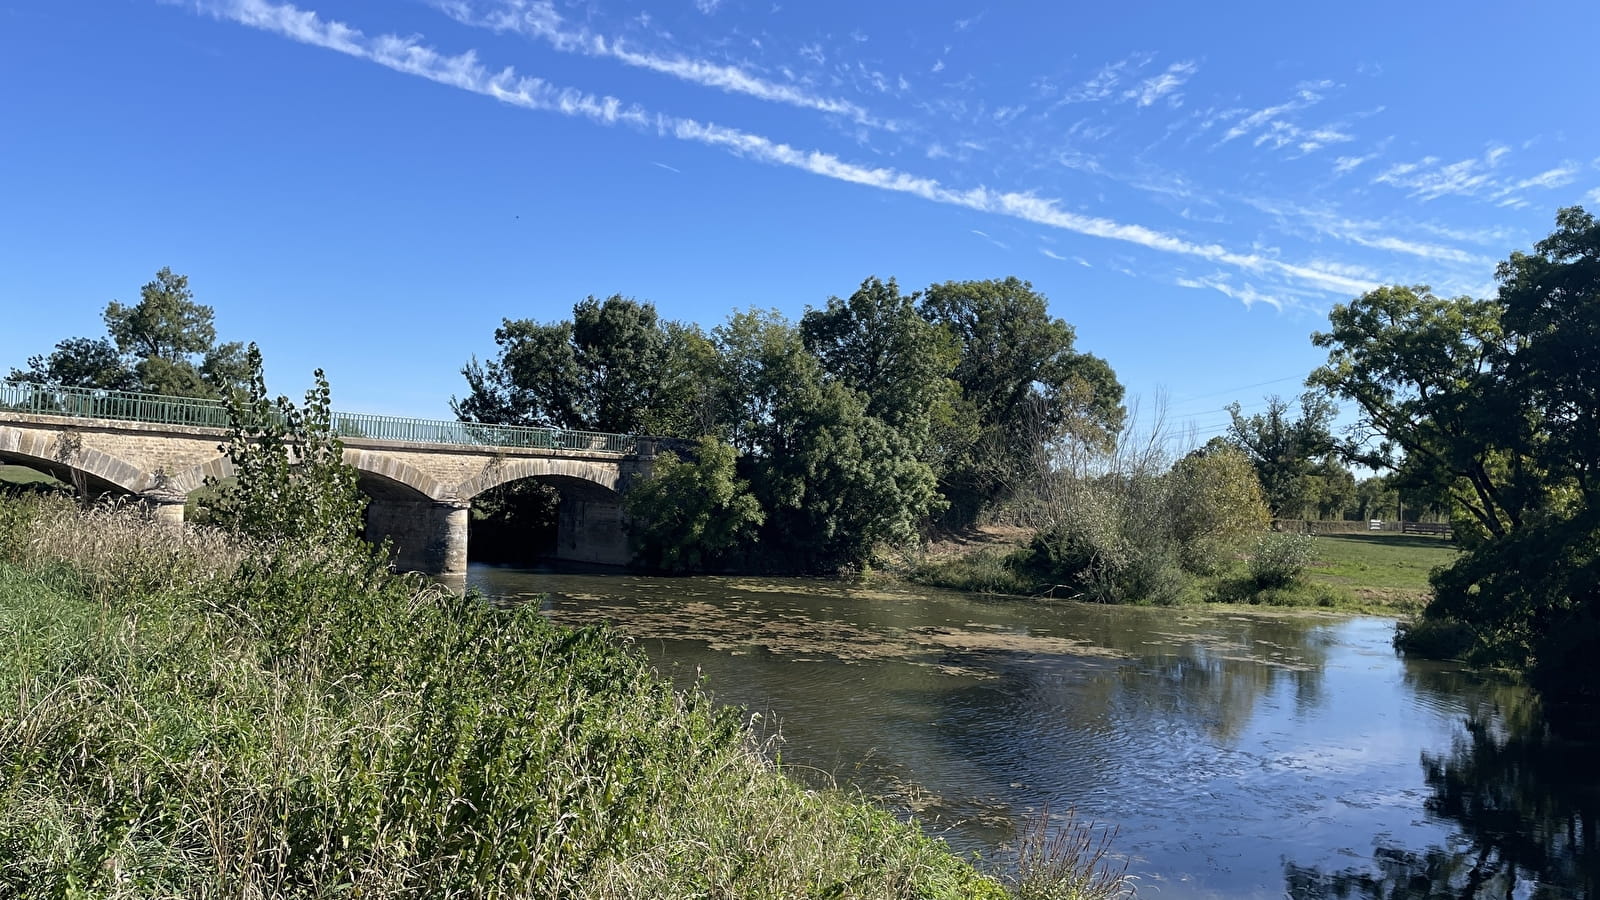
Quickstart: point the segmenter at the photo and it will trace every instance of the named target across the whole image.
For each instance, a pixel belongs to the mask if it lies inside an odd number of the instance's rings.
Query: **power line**
[[[1222,390],[1177,401],[1168,405],[1183,405],[1215,397],[1222,396],[1253,388],[1261,387],[1293,380],[1303,380],[1305,376],[1301,375],[1291,375],[1270,380]]]

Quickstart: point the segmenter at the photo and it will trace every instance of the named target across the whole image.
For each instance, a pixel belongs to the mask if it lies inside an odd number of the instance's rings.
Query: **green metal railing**
[[[492,425],[445,420],[433,420],[339,412],[332,412],[332,427],[339,437],[383,441],[600,452],[625,454],[637,451],[637,439],[630,435],[536,427]],[[190,398],[178,398],[129,392],[0,381],[0,410],[34,414],[129,421],[182,426],[226,428],[229,424],[226,405],[220,401]]]
[[[333,425],[337,435],[374,440],[461,445],[605,452],[625,454],[637,451],[637,442],[634,436],[608,433],[535,427],[499,425],[334,412]]]
[[[33,414],[132,421],[187,426],[227,428],[229,422],[225,404],[219,401],[171,397],[139,393],[0,381],[0,409]]]

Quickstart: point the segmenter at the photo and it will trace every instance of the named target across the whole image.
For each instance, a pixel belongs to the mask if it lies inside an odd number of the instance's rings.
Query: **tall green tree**
[[[878,544],[901,545],[917,540],[920,525],[941,506],[934,475],[905,437],[881,420],[867,414],[865,399],[839,382],[812,381],[793,385],[779,400],[778,416],[789,424],[783,452],[767,455],[753,482],[767,512],[770,537],[763,537],[768,546],[786,557],[790,567],[813,571],[866,565]]]
[[[915,539],[920,524],[940,506],[934,475],[908,439],[882,420],[869,414],[867,398],[838,379],[827,378],[817,358],[806,351],[800,329],[773,310],[739,312],[712,332],[719,348],[729,438],[742,453],[742,463],[766,517],[761,540],[772,562],[782,569],[814,571],[862,565],[880,542],[897,543]]]
[[[1600,507],[1600,396],[1600,223],[1580,207],[1560,210],[1556,230],[1529,253],[1514,252],[1497,270],[1502,327],[1512,351],[1504,361],[1504,379],[1528,411],[1513,421],[1518,427],[1512,442],[1515,455],[1532,459],[1546,482],[1577,494],[1557,501],[1571,505],[1573,500],[1590,509]]]
[[[787,400],[794,391],[814,387],[821,375],[816,360],[806,352],[799,330],[776,310],[752,309],[735,313],[712,331],[718,359],[716,380],[725,436],[741,453],[752,461],[786,453],[797,436],[796,423],[783,414]]]
[[[632,537],[642,563],[666,571],[698,571],[716,563],[727,554],[754,540],[765,517],[757,500],[750,492],[750,484],[737,476],[736,453],[732,447],[709,435],[700,438],[692,456],[685,460],[670,452],[657,457],[652,477],[637,484],[624,498],[631,521]]]
[[[1312,477],[1311,503],[1319,520],[1339,520],[1353,516],[1357,497],[1357,483],[1353,472],[1331,452],[1320,462],[1317,472]]]
[[[1493,300],[1441,300],[1423,289],[1383,288],[1332,310],[1332,330],[1313,339],[1330,350],[1329,364],[1313,374],[1312,381],[1358,403],[1364,425],[1379,439],[1372,460],[1431,480],[1447,490],[1459,515],[1478,527],[1480,537],[1456,563],[1434,575],[1434,596],[1424,620],[1457,622],[1468,631],[1468,650],[1475,659],[1531,668],[1543,691],[1600,699],[1600,530],[1600,412],[1600,367],[1594,350],[1600,337],[1600,223],[1577,207],[1559,211],[1556,230],[1529,253],[1516,253],[1498,268],[1499,293]],[[1412,629],[1412,647],[1427,629]],[[1393,447],[1406,454],[1403,464],[1394,458]]]
[[[615,295],[602,301],[591,296],[578,303],[573,310],[572,342],[585,393],[585,425],[594,430],[622,433],[640,432],[661,397],[661,378],[666,355],[666,337],[654,305]]]
[[[73,338],[58,343],[53,353],[29,358],[27,371],[12,369],[12,380],[143,392],[171,396],[220,399],[246,386],[251,375],[242,342],[217,343],[213,307],[196,303],[187,278],[164,267],[141,290],[139,303],[129,305],[113,300],[103,312],[109,339]]]
[[[570,321],[546,324],[525,320],[506,319],[493,335],[499,350],[498,358],[480,364],[474,356],[461,371],[468,383],[469,393],[465,398],[451,401],[457,416],[465,421],[505,425],[546,426],[581,429],[588,422],[584,417],[584,387],[574,348]]]
[[[50,354],[29,357],[27,370],[12,369],[9,378],[13,381],[74,387],[132,391],[140,387],[136,373],[128,366],[114,344],[103,338],[70,338],[59,342]]]
[[[1274,516],[1297,518],[1316,508],[1320,487],[1318,479],[1333,462],[1329,459],[1335,444],[1330,428],[1336,409],[1324,396],[1310,392],[1301,396],[1299,415],[1295,417],[1289,402],[1278,396],[1269,397],[1264,412],[1244,416],[1238,403],[1228,406],[1231,421],[1227,440],[1248,457],[1254,467],[1268,506]]]
[[[689,345],[695,330],[661,322],[653,305],[615,294],[603,300],[590,296],[574,305],[572,319],[551,323],[506,319],[493,335],[499,350],[497,358],[481,363],[473,357],[462,370],[469,389],[467,397],[453,401],[454,412],[465,421],[632,433],[661,428],[675,429],[668,436],[682,437],[693,416],[676,406],[686,404],[683,371],[693,358]]]
[[[1500,536],[1517,526],[1537,492],[1534,481],[1512,477],[1515,471],[1527,471],[1527,459],[1517,452],[1511,432],[1519,427],[1520,401],[1503,381],[1504,363],[1512,351],[1501,321],[1503,306],[1494,300],[1437,297],[1426,287],[1381,287],[1330,311],[1330,331],[1313,334],[1313,344],[1329,350],[1328,363],[1312,373],[1308,382],[1356,404],[1357,420],[1344,452],[1356,461],[1376,470],[1402,471],[1410,494],[1438,484],[1485,535]]]
[[[668,321],[663,325],[664,353],[660,368],[658,392],[655,401],[642,417],[644,430],[652,434],[686,439],[718,433],[725,416],[720,380],[720,361],[715,341],[697,324]]]
[[[1075,330],[1063,320],[1050,315],[1047,300],[1028,283],[1012,277],[1001,280],[950,282],[933,285],[925,292],[920,309],[926,320],[948,331],[959,352],[952,375],[961,392],[944,427],[935,429],[936,440],[944,442],[940,488],[949,502],[949,523],[966,527],[1035,478],[1040,448],[1067,439],[1108,446],[1124,421],[1123,389],[1105,360],[1075,350]]]
[[[1398,497],[1388,478],[1382,475],[1367,477],[1357,482],[1354,502],[1355,519],[1360,520],[1382,519],[1392,515],[1398,517]]]
[[[921,452],[927,446],[935,423],[951,417],[951,404],[959,394],[959,387],[951,380],[958,354],[950,333],[921,317],[915,304],[920,294],[902,294],[896,282],[869,278],[847,300],[831,296],[823,309],[808,309],[799,326],[806,349],[817,358],[826,377],[837,379],[866,398],[868,414],[886,423]]]

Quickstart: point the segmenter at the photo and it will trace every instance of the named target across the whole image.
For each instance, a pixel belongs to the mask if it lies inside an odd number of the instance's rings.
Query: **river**
[[[749,709],[785,764],[853,786],[920,820],[956,848],[1002,865],[1020,822],[1068,811],[1115,829],[1113,851],[1127,860],[1141,898],[1469,897],[1599,898],[1600,744],[1553,734],[1521,686],[1443,665],[1400,660],[1391,647],[1392,619],[1030,603],[918,588],[870,588],[802,579],[585,575],[472,566],[467,583],[501,602],[540,602],[551,618],[567,624],[614,623],[680,683],[702,678],[718,700]]]

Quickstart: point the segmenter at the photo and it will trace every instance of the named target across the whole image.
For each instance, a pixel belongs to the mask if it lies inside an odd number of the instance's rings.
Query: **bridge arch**
[[[445,485],[436,478],[407,462],[379,451],[345,448],[343,456],[345,462],[357,470],[363,481],[373,486],[382,486],[368,492],[376,495],[378,490],[397,491],[403,493],[405,488],[419,496],[414,499],[441,500],[452,496]]]
[[[433,500],[446,496],[439,481],[410,464],[378,452],[345,448],[343,460],[354,468],[368,493],[375,496],[404,496],[408,499]],[[231,459],[223,454],[188,468],[172,476],[166,483],[168,489],[186,495],[204,485],[208,479],[221,480],[234,476],[235,469]]]
[[[477,475],[458,486],[454,494],[464,500],[469,500],[488,490],[513,482],[531,478],[555,485],[563,490],[593,495],[597,487],[614,501],[623,489],[623,478],[620,468],[615,464],[591,462],[587,460],[539,457],[496,460]]]
[[[187,495],[203,486],[208,479],[222,480],[233,476],[235,472],[231,459],[225,455],[220,455],[201,463],[196,464],[173,475],[167,482],[167,487],[174,492]]]
[[[554,488],[559,492],[553,545],[544,548],[558,559],[610,565],[625,565],[631,561],[632,555],[625,526],[621,494],[625,486],[624,468],[614,463],[577,458],[526,457],[494,460],[480,472],[456,487],[456,496],[467,502],[491,490],[520,481],[534,481]]]
[[[0,458],[13,459],[32,468],[37,468],[59,477],[75,471],[89,477],[91,485],[101,493],[111,492],[137,494],[157,486],[155,477],[141,467],[100,450],[67,444],[68,433],[57,430],[40,430],[0,426]]]

